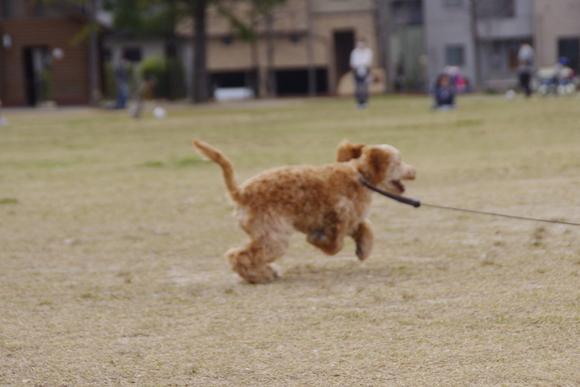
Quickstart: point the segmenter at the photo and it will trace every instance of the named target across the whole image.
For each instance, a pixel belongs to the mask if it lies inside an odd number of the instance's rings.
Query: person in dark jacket
[[[432,109],[455,109],[455,89],[451,82],[450,78],[448,74],[441,74],[437,79],[436,84],[433,91],[434,103]]]

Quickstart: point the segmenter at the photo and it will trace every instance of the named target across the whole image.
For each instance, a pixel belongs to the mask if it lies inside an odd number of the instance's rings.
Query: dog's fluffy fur
[[[373,242],[372,223],[367,218],[373,193],[358,180],[363,177],[372,184],[392,193],[401,194],[405,188],[401,180],[414,180],[416,173],[413,167],[402,162],[400,152],[390,145],[367,146],[343,141],[338,147],[337,162],[319,167],[307,166],[288,166],[267,170],[248,180],[241,186],[237,184],[232,164],[224,154],[207,143],[195,140],[192,144],[205,156],[221,166],[227,189],[236,206],[235,215],[240,225],[252,240],[248,244],[228,250],[226,256],[234,271],[250,283],[267,283],[279,276],[279,270],[272,262],[285,253],[292,233],[296,230],[307,235],[307,241],[329,255],[334,255],[342,249],[344,236],[351,236],[356,243],[356,254],[361,261],[367,258],[371,251]]]

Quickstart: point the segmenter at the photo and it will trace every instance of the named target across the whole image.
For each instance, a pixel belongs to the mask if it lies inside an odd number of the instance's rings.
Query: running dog
[[[304,165],[279,167],[262,172],[241,185],[237,183],[232,163],[223,153],[205,142],[194,140],[193,144],[200,153],[221,166],[227,190],[235,205],[235,215],[241,227],[250,237],[250,242],[243,246],[230,249],[225,255],[233,270],[250,283],[268,283],[280,276],[280,271],[273,262],[284,254],[288,246],[290,237],[295,230],[306,234],[308,242],[329,255],[337,254],[343,247],[344,236],[350,236],[356,242],[356,254],[360,260],[366,259],[371,252],[373,241],[372,224],[367,218],[372,200],[372,191],[360,182],[361,177],[370,183],[391,193],[403,194],[405,187],[401,180],[415,180],[416,173],[413,167],[402,162],[400,152],[390,145],[370,146],[343,141],[338,147],[337,162],[317,167]]]

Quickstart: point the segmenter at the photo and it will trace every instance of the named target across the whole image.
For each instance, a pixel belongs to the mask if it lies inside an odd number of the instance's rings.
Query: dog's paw
[[[268,265],[272,272],[272,280],[276,278],[278,278],[282,276],[282,271],[280,267],[276,264],[272,263]]]
[[[363,244],[357,243],[356,248],[356,254],[360,261],[361,261],[365,260],[370,254],[371,250],[371,248],[366,246],[361,245]]]
[[[255,284],[266,284],[270,283],[281,276],[281,271],[279,267],[274,264],[268,264],[262,266],[245,271],[245,273],[239,273],[243,278],[250,283]]]

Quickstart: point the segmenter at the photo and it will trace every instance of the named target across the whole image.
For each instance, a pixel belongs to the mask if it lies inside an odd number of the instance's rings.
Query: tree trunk
[[[206,33],[206,11],[208,3],[208,0],[196,0],[193,6],[194,28],[193,50],[194,54],[193,63],[193,82],[192,86],[193,92],[193,102],[197,103],[201,102],[205,102],[209,100],[209,86],[207,69],[206,64],[206,42],[207,38]]]
[[[99,106],[101,94],[100,87],[101,84],[100,79],[99,54],[98,43],[97,25],[96,20],[97,4],[97,0],[92,0],[89,6],[90,12],[90,21],[91,25],[90,27],[89,50],[89,63],[90,72],[89,76],[90,80],[89,89],[90,94],[89,99],[91,106]]]
[[[270,9],[265,16],[266,30],[267,52],[267,70],[268,90],[270,98],[275,98],[277,89],[274,66],[274,49],[273,15]]]
[[[165,62],[167,74],[167,97],[171,100],[177,100],[180,96],[180,88],[178,75],[176,73],[177,69],[173,67],[176,62],[177,56],[177,47],[175,35],[168,35],[164,37],[165,52]]]
[[[175,100],[184,96],[183,92],[184,88],[180,63],[178,59],[178,49],[177,36],[175,32],[175,29],[178,23],[179,4],[179,0],[165,0],[168,13],[167,18],[170,28],[164,32],[165,60],[167,80],[167,97],[171,100]]]
[[[474,53],[473,58],[474,58],[475,84],[475,90],[481,90],[482,86],[481,65],[481,60],[479,48],[479,37],[477,25],[478,24],[477,7],[477,0],[470,0],[470,23],[473,46]]]
[[[394,80],[395,76],[391,62],[390,53],[390,42],[391,10],[391,0],[375,0],[378,36],[379,40],[380,61],[384,69],[386,78],[385,85],[385,92],[388,93],[393,91]]]
[[[252,86],[254,93],[255,98],[260,98],[263,94],[262,89],[260,86],[261,82],[260,77],[261,79],[259,60],[258,45],[258,41],[256,37],[255,39],[250,42],[251,54],[253,72],[252,81]]]
[[[307,39],[307,47],[308,69],[308,91],[310,97],[316,97],[317,85],[316,72],[314,52],[314,32],[312,4],[312,0],[307,0],[307,28],[308,32]]]

